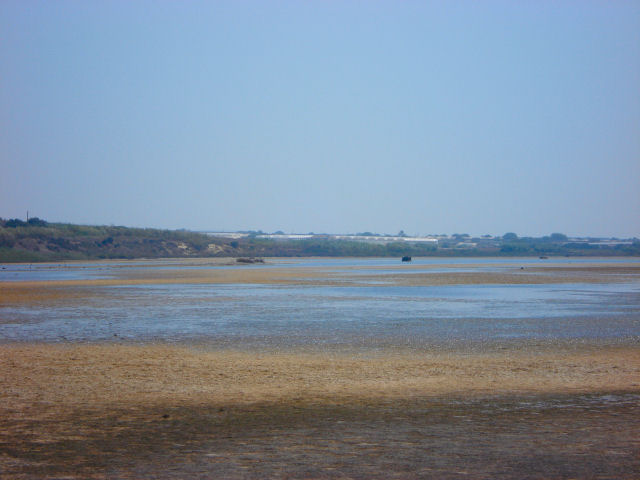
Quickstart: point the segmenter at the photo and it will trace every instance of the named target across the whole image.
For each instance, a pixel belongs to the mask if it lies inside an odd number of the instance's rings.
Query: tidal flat
[[[1,478],[635,478],[640,470],[640,272],[640,259],[417,259],[407,266],[394,259],[268,259],[264,265],[237,266],[230,260],[201,259],[74,263],[7,266],[0,274],[0,464]]]

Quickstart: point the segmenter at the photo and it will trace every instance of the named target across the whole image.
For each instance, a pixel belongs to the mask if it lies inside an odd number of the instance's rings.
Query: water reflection
[[[0,282],[29,281],[80,280],[109,278],[116,278],[124,272],[132,273],[153,270],[179,270],[236,269],[305,268],[311,267],[333,272],[338,275],[369,275],[435,273],[510,271],[521,266],[549,266],[555,264],[579,265],[630,264],[640,264],[640,258],[630,257],[613,258],[609,257],[600,258],[596,257],[571,258],[559,257],[543,260],[534,257],[512,258],[467,258],[415,257],[410,264],[402,264],[398,258],[295,258],[269,259],[266,264],[226,265],[215,259],[208,260],[202,259],[191,264],[189,260],[173,259],[124,261],[18,264],[0,264]]]
[[[410,344],[422,342],[472,341],[517,338],[621,338],[640,337],[640,283],[617,284],[473,285],[437,286],[329,286],[227,285],[154,285],[83,287],[77,297],[46,305],[8,306],[0,309],[0,338],[7,340],[56,340],[99,341],[117,338],[144,341],[158,339],[173,341],[204,339],[234,343],[243,342],[270,345],[377,343]]]

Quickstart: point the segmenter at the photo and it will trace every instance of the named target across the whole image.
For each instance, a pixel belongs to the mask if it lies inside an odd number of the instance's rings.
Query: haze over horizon
[[[50,221],[212,231],[261,230],[265,231],[347,233],[363,232],[420,234],[457,233],[533,236],[561,232],[571,236],[640,237],[640,2],[409,2],[127,2],[19,1],[0,2],[0,218],[36,216]]]

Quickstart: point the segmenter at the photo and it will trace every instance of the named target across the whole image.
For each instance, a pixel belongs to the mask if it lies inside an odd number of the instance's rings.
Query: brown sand
[[[594,473],[603,472],[603,478],[633,478],[640,463],[638,429],[640,425],[640,349],[633,347],[588,347],[561,352],[554,348],[523,349],[511,348],[493,354],[389,350],[366,356],[337,353],[208,351],[203,349],[158,345],[53,345],[13,344],[0,347],[0,466],[6,478],[525,478],[564,478],[596,478]],[[609,406],[606,399],[613,396],[619,399]]]
[[[474,271],[477,265],[436,265],[433,273],[410,273],[423,266],[410,265],[406,267],[407,273],[367,274],[367,268],[359,267],[353,268],[347,273],[331,268],[271,266],[267,268],[214,268],[224,265],[223,261],[213,262],[209,259],[192,259],[185,263],[160,263],[153,261],[148,264],[150,268],[142,270],[120,266],[111,272],[115,278],[70,280],[0,282],[0,305],[27,302],[49,302],[67,298],[81,298],[87,294],[87,287],[151,284],[239,284],[328,285],[367,285],[373,282],[377,285],[429,286],[434,285],[493,284],[524,284],[624,282],[637,280],[640,273],[640,264],[584,264],[576,265],[557,263],[550,263],[521,270],[517,265],[496,265],[496,272]],[[441,272],[449,268],[469,269],[469,272]],[[205,269],[184,269],[184,266],[212,266]],[[398,266],[388,267],[376,267],[376,270],[396,270]]]
[[[449,395],[584,393],[607,391],[640,391],[640,349],[633,347],[585,347],[585,351],[556,352],[552,350],[522,351],[513,347],[500,353],[483,354],[390,350],[368,355],[351,355],[343,353],[208,351],[184,347],[153,345],[146,346],[110,345],[32,345],[11,344],[0,346],[3,404],[22,409],[43,401],[47,404],[109,406],[116,404],[143,403],[166,404],[199,403],[244,403],[290,401],[301,398],[307,401],[338,402],[354,399],[423,397]]]

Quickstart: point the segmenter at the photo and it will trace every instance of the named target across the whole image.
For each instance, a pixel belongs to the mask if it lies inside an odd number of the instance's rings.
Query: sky
[[[632,1],[273,1],[57,1],[3,0],[0,4],[0,218],[25,218],[26,213],[49,221],[215,231],[255,230],[295,232],[440,234],[444,233],[546,235],[555,231],[574,236],[640,237],[640,2]]]

